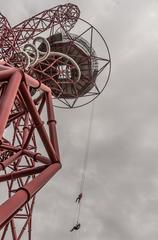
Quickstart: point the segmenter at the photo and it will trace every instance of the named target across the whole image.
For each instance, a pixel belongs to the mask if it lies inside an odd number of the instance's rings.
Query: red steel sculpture
[[[102,91],[109,80],[111,65],[109,50],[105,41],[99,32],[91,25],[85,21],[79,18],[80,12],[76,5],[68,3],[64,5],[60,5],[40,13],[11,28],[7,18],[0,14],[0,125],[0,180],[2,193],[0,199],[2,203],[0,206],[0,239],[12,239],[14,240],[27,239],[31,240],[32,216],[36,193],[48,182],[61,167],[57,137],[56,128],[56,122],[53,107],[53,101],[59,102],[58,107],[69,108],[81,106],[95,99]],[[93,39],[96,32],[103,43],[106,57],[98,57],[94,49]],[[101,79],[97,85],[98,76],[103,72],[107,71],[103,86],[100,87]],[[80,26],[81,34],[76,34],[75,26],[79,29],[77,25],[80,20]],[[87,41],[85,35],[91,38]],[[45,122],[49,125],[47,129]],[[88,101],[84,102],[87,96]],[[41,118],[43,113],[44,119]],[[70,30],[74,30],[73,34]]]

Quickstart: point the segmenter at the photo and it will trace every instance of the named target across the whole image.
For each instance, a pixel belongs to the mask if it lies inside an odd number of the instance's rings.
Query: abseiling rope
[[[80,188],[80,192],[78,193],[83,194],[85,184],[86,176],[87,167],[89,158],[89,154],[91,138],[92,128],[94,113],[94,103],[93,101],[92,105],[89,121],[88,131],[87,134],[87,138],[85,152],[83,161],[83,165],[81,179]],[[75,226],[75,222],[77,224],[79,223],[81,210],[81,206],[82,198],[81,201],[78,202],[77,205],[75,213],[73,222],[73,226]]]
[[[87,167],[89,158],[89,154],[91,139],[92,126],[94,114],[94,100],[92,103],[92,106],[90,114],[89,123],[87,135],[87,139],[85,153],[83,163],[82,174],[81,178],[80,193],[82,193],[83,195],[85,183],[86,177]],[[79,204],[78,214],[77,218],[77,222],[79,221],[81,208],[81,202],[83,201],[80,201]]]
[[[89,124],[88,129],[87,140],[85,152],[83,163],[83,168],[82,175],[81,179],[80,192],[83,193],[85,180],[86,176],[87,165],[89,156],[90,144],[91,137],[92,127],[93,120],[94,114],[94,100],[92,103],[92,106],[90,114]]]

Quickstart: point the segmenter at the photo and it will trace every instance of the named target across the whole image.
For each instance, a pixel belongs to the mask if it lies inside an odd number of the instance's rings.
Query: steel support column
[[[35,195],[51,178],[61,167],[61,164],[59,163],[55,163],[51,165],[41,173],[34,179],[23,187],[24,188],[19,189],[15,195],[14,195],[0,206],[0,229],[1,229],[8,223],[21,207]]]

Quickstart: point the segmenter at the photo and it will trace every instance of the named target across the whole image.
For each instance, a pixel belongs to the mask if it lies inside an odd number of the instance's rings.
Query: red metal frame
[[[55,106],[63,108],[73,108],[82,106],[92,101],[99,96],[107,84],[108,83],[111,71],[111,59],[109,49],[103,37],[96,28],[84,20],[79,18],[80,16],[80,10],[76,5],[69,3],[64,5],[60,5],[40,13],[34,16],[11,28],[7,20],[4,16],[0,15],[0,26],[2,26],[2,30],[0,30],[0,42],[1,48],[0,57],[12,65],[22,69],[30,75],[41,81],[51,88],[52,90],[53,97],[59,100],[55,104]],[[58,52],[70,57],[69,59],[63,56],[59,55],[48,54],[48,58],[43,61],[37,61],[37,63],[26,68],[26,52],[22,54],[20,50],[25,50],[29,46],[34,44],[34,38],[43,33],[44,32],[47,39],[50,44],[51,53]],[[77,70],[73,62],[70,58],[74,60],[78,66],[81,72],[79,81],[77,79]],[[54,41],[51,37],[55,37],[56,34],[61,34],[64,40],[58,40]],[[99,44],[101,51],[101,56],[96,54],[94,49]],[[71,33],[71,29],[73,29],[77,26],[78,35]],[[60,79],[63,74],[68,75],[64,79]],[[66,69],[64,74],[63,73],[62,65]],[[100,78],[100,74],[104,72],[104,76]],[[71,77],[66,73],[70,71],[71,73]],[[78,24],[81,24],[81,33]],[[35,88],[32,92],[36,92]],[[25,43],[27,46],[25,49]]]
[[[53,8],[44,11],[30,18],[11,28],[11,27],[6,17],[1,14],[0,15],[0,36],[1,42],[0,40],[1,55],[0,53],[1,58],[11,63],[16,60],[13,57],[15,52],[16,53],[17,53],[22,45],[32,39],[36,36],[46,31],[47,30],[51,29],[51,30],[57,25],[62,28],[65,32],[70,31],[74,26],[79,17],[80,13],[79,9],[76,5],[70,3],[63,5],[59,5]]]
[[[8,198],[0,207],[0,219],[1,239],[9,238],[7,234],[11,234],[10,238],[17,240],[21,239],[22,236],[28,234],[27,238],[31,240],[31,233],[32,213],[35,199],[35,195],[52,177],[61,167],[61,164],[59,160],[59,151],[57,139],[56,126],[52,102],[51,91],[48,87],[43,84],[39,86],[39,82],[16,68],[0,65],[0,88],[1,92],[0,97],[0,151],[1,155],[0,164],[0,171],[4,171],[4,174],[0,175],[0,182],[7,183],[9,193]],[[37,130],[48,156],[42,156],[38,151],[38,147],[36,143],[35,129]],[[40,115],[45,109],[47,112],[48,125],[49,127],[48,134]],[[29,90],[30,87],[39,87],[40,95],[33,100]],[[11,132],[11,136],[6,138],[4,133],[6,126]]]
[[[100,33],[91,25],[85,21],[79,18],[80,14],[79,8],[73,4],[69,3],[64,5],[60,5],[40,13],[32,17],[13,27],[11,27],[6,17],[0,14],[0,122],[0,172],[0,183],[7,185],[7,196],[5,195],[5,199],[0,207],[0,240],[8,239],[19,240],[23,238],[31,240],[32,216],[36,193],[48,182],[61,167],[56,129],[56,122],[53,108],[52,97],[56,98],[68,108],[78,107],[84,105],[93,100],[100,94],[106,85],[109,79],[111,68],[111,62],[109,50],[105,41]],[[49,46],[46,52],[46,57],[40,59],[38,54],[42,48],[42,43],[36,48],[35,43],[36,37],[44,32],[48,33],[46,39],[43,38]],[[105,48],[106,57],[98,57],[93,48],[93,37],[96,32],[98,34]],[[86,28],[79,35],[71,34],[70,31],[75,25],[78,19],[86,24]],[[107,69],[107,75],[103,81],[103,85],[101,89],[97,84],[96,79],[104,69]],[[45,153],[41,154],[38,141],[39,137],[45,149]],[[52,40],[51,37],[55,38],[58,33],[62,35],[62,41],[58,40]],[[37,57],[33,65],[30,59],[35,51]],[[30,55],[25,50],[26,44],[33,49]],[[45,119],[47,114],[47,129],[41,115],[44,111]],[[84,37],[88,32],[90,37],[89,44]],[[83,97],[81,102],[78,106],[76,103],[80,97]],[[85,97],[91,97],[86,103],[84,101]]]
[[[66,33],[74,26],[80,15],[80,11],[76,5],[68,3],[64,5],[60,5],[40,13],[32,17],[13,27],[11,27],[6,17],[0,14],[0,59],[4,61],[0,61],[0,171],[3,172],[0,176],[0,183],[6,183],[8,195],[5,195],[5,200],[0,207],[0,240],[7,239],[19,240],[23,237],[27,239],[31,240],[32,213],[36,194],[50,179],[61,167],[59,156],[59,152],[56,129],[56,122],[53,109],[51,89],[39,81],[26,74],[29,73],[25,67],[23,59],[19,53],[23,45],[38,35],[46,31],[53,31],[54,27],[63,29]],[[43,111],[47,112],[47,118],[48,130],[46,130],[45,124],[41,117]],[[39,153],[39,144],[36,143],[39,138],[45,149],[45,154]],[[40,94],[36,97],[31,96],[31,89],[37,89]]]

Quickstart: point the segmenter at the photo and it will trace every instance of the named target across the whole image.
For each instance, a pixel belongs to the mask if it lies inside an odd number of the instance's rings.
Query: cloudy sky
[[[101,0],[93,1],[77,0],[72,2],[79,6],[82,18],[89,21],[98,28],[105,38],[110,49],[112,61],[112,71],[109,83],[100,97],[95,101],[87,171],[80,216],[81,228],[80,232],[70,233],[69,230],[72,226],[75,212],[75,205],[74,200],[79,192],[81,173],[86,146],[87,132],[92,105],[74,110],[64,110],[56,109],[56,118],[58,122],[58,134],[63,168],[47,185],[38,195],[33,220],[33,240],[53,239],[60,240],[70,240],[74,239],[91,240],[158,240],[158,112],[157,108],[158,102],[158,72],[157,64],[158,34],[158,0]],[[13,25],[39,12],[68,1],[47,0],[43,1],[22,0],[1,0],[1,11]]]

